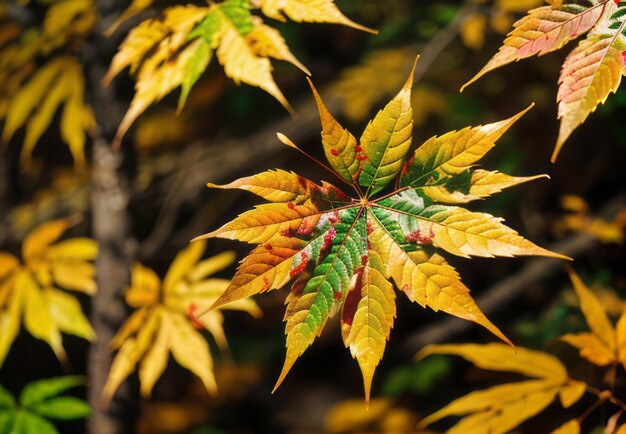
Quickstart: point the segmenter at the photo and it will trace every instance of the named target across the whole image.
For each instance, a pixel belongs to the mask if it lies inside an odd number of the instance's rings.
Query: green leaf
[[[41,380],[30,383],[22,390],[19,400],[20,404],[25,407],[31,407],[48,399],[58,395],[69,389],[85,384],[85,377],[81,376],[66,376],[64,377],[60,377]]]
[[[38,403],[30,407],[35,413],[48,418],[63,420],[69,420],[85,418],[89,416],[92,412],[91,408],[84,400],[73,397],[67,397],[59,397]]]
[[[181,84],[181,93],[179,99],[177,111],[179,113],[182,111],[192,87],[198,81],[210,62],[212,57],[212,50],[210,45],[204,40],[200,40],[197,45],[193,54],[188,59],[184,66],[185,74]]]
[[[11,433],[14,422],[15,416],[15,411],[12,409],[9,410],[5,409],[0,409],[0,434],[7,434]]]
[[[1,385],[0,386],[0,409],[7,408],[12,408],[15,406],[15,402],[14,398],[10,392]]]
[[[58,432],[54,425],[39,416],[23,411],[16,412],[13,428],[9,434],[58,434]]]
[[[250,0],[227,0],[220,4],[220,9],[224,14],[234,25],[239,33],[243,36],[245,36],[253,30],[254,25],[250,11]]]

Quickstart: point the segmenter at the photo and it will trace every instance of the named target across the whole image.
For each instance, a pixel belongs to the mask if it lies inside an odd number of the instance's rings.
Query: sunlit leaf
[[[216,237],[242,241],[257,245],[241,263],[231,283],[213,304],[212,308],[228,306],[250,296],[293,284],[286,301],[286,359],[276,385],[280,385],[295,362],[314,341],[330,318],[340,311],[344,341],[361,367],[367,399],[375,367],[382,357],[395,315],[394,285],[418,303],[480,324],[508,343],[508,339],[484,316],[455,271],[435,249],[441,249],[459,256],[502,256],[535,255],[563,258],[526,240],[493,216],[438,204],[424,193],[424,188],[434,186],[430,177],[452,178],[466,171],[475,186],[475,195],[482,197],[527,180],[494,173],[473,170],[473,166],[522,113],[508,120],[482,127],[466,129],[462,141],[455,132],[430,140],[416,151],[417,158],[407,161],[412,136],[411,95],[412,73],[402,90],[367,126],[359,142],[333,118],[313,87],[322,125],[322,143],[329,165],[345,183],[354,189],[357,197],[351,199],[332,185],[322,182],[321,196],[315,184],[291,172],[271,171],[238,180],[221,188],[239,188],[248,190],[274,203],[258,205],[214,231],[196,239]],[[381,197],[375,195],[395,180],[402,182],[396,189]],[[280,133],[278,138],[293,149],[298,147]],[[448,184],[453,195],[456,188]]]

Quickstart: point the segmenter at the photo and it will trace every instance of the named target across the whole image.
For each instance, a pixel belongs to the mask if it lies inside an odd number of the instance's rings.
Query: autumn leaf
[[[95,269],[91,261],[95,260],[98,251],[96,242],[85,238],[75,238],[59,241],[62,235],[72,224],[72,220],[66,219],[47,222],[34,229],[25,239],[22,246],[22,260],[6,252],[0,252],[0,366],[4,361],[10,348],[19,331],[22,324],[31,335],[46,342],[52,349],[60,361],[64,362],[66,357],[61,338],[61,333],[71,334],[89,340],[95,339],[95,333],[83,313],[78,298],[61,289],[81,292],[88,295],[93,295],[97,289],[94,279]]]
[[[338,8],[334,3],[334,0],[257,0],[263,13],[270,18],[285,21],[284,15],[297,22],[309,22],[342,24],[360,30],[376,34],[377,31],[356,23],[346,17]]]
[[[574,419],[573,419],[564,424],[552,432],[551,434],[579,434],[580,432],[580,425],[578,421]]]
[[[584,6],[574,2],[564,4],[558,2],[550,6],[544,6],[529,11],[527,15],[515,23],[513,31],[508,35],[499,51],[462,89],[477,80],[485,74],[507,64],[536,55],[540,56],[560,49],[570,41],[586,34],[575,49],[569,54],[562,67],[557,98],[559,105],[558,119],[562,120],[559,135],[551,161],[555,161],[563,145],[572,133],[600,104],[604,103],[610,94],[616,92],[620,84],[622,76],[626,71],[622,54],[626,47],[626,7],[612,0],[603,0]]]
[[[207,343],[199,330],[205,329],[211,333],[220,347],[227,346],[222,325],[223,317],[221,311],[213,311],[196,319],[197,313],[208,308],[228,285],[228,281],[209,276],[231,265],[235,255],[229,251],[204,260],[200,259],[205,249],[205,242],[193,244],[178,253],[162,281],[153,270],[136,263],[131,270],[131,284],[125,291],[126,304],[136,309],[122,325],[109,346],[118,352],[114,359],[102,396],[103,403],[108,403],[119,386],[133,372],[138,369],[141,395],[146,397],[150,395],[155,384],[165,369],[171,352],[177,363],[189,370],[201,379],[206,389],[214,395],[217,391],[213,370],[213,360]],[[260,316],[260,310],[252,300],[242,300],[225,308],[245,311],[254,316]]]
[[[281,103],[288,111],[292,111],[291,107],[274,80],[271,59],[289,62],[309,75],[309,71],[292,53],[278,30],[263,23],[262,18],[251,14],[252,6],[260,7],[265,14],[273,18],[282,17],[281,11],[296,21],[330,22],[347,25],[366,31],[370,30],[347,19],[331,1],[290,0],[286,2],[266,1],[261,4],[251,4],[250,0],[227,0],[220,3],[212,3],[207,7],[199,7],[192,5],[171,7],[164,10],[161,17],[144,21],[131,31],[120,47],[104,80],[106,84],[128,66],[136,79],[136,93],[127,112],[118,129],[116,140],[118,144],[129,127],[146,108],[160,100],[176,88],[181,87],[178,110],[182,110],[190,90],[199,79],[215,55],[224,69],[225,74],[237,84],[242,83],[261,88]],[[149,5],[151,1],[135,1],[119,19],[124,19]]]
[[[450,416],[461,416],[460,420],[446,432],[453,434],[468,433],[503,434],[509,432],[529,418],[536,415],[547,407],[558,397],[563,407],[568,408],[579,400],[586,390],[585,383],[568,378],[566,369],[558,359],[546,353],[518,347],[514,350],[503,344],[492,343],[484,345],[472,344],[458,344],[430,345],[426,347],[417,354],[418,360],[433,354],[448,354],[461,356],[481,369],[514,372],[530,378],[522,381],[494,386],[488,389],[474,392],[459,398],[421,421],[417,428],[422,428]],[[561,434],[568,433],[572,431],[562,431]]]
[[[77,58],[69,54],[58,53],[60,47],[75,43],[88,35],[97,24],[97,14],[92,0],[62,0],[49,5],[41,29],[30,28],[20,29],[5,47],[0,46],[0,120],[5,119],[1,141],[8,142],[20,128],[25,127],[25,136],[20,159],[23,167],[29,167],[33,150],[43,134],[52,122],[57,111],[61,112],[59,129],[62,140],[67,143],[77,167],[83,169],[85,165],[84,149],[87,135],[93,132],[94,122],[92,110],[85,100],[85,80],[82,67]],[[39,66],[43,59],[45,63]]]
[[[622,244],[624,240],[624,232],[626,228],[626,209],[620,209],[613,218],[609,219],[595,217],[591,214],[589,206],[583,198],[575,195],[565,195],[561,197],[561,206],[567,213],[562,216],[554,225],[556,232],[561,233],[568,231],[572,231],[587,234],[596,238],[603,243],[615,243]]]
[[[490,125],[462,130],[429,140],[409,157],[412,136],[411,91],[413,79],[412,73],[401,91],[368,124],[359,141],[330,114],[313,87],[322,123],[322,144],[329,167],[341,181],[354,189],[357,197],[351,198],[329,183],[316,184],[291,172],[271,171],[238,180],[220,188],[239,188],[253,192],[271,202],[257,206],[216,230],[199,238],[219,237],[258,244],[241,264],[231,283],[212,307],[217,308],[294,282],[286,303],[287,356],[276,386],[280,384],[296,360],[322,331],[329,318],[340,312],[343,341],[360,365],[364,380],[365,396],[369,399],[372,376],[382,356],[396,314],[394,286],[422,306],[442,311],[480,324],[505,341],[510,342],[480,311],[456,272],[438,252],[445,251],[461,257],[537,255],[564,258],[526,240],[493,216],[439,203],[430,195],[433,188],[446,187],[435,196],[455,195],[458,188],[470,199],[489,195],[519,182],[513,179],[477,186],[486,177],[500,175],[474,171],[473,165],[493,147],[495,142],[521,115]],[[278,135],[285,144],[297,148],[287,137]],[[468,195],[467,188],[480,190],[473,196]],[[376,194],[388,189],[392,192],[382,195]]]
[[[562,340],[579,349],[580,356],[599,366],[604,366],[620,363],[626,367],[626,314],[622,314],[614,328],[610,320],[596,295],[588,288],[576,273],[570,270],[569,276],[575,291],[579,299],[582,312],[591,331],[575,334],[567,334],[561,337]]]

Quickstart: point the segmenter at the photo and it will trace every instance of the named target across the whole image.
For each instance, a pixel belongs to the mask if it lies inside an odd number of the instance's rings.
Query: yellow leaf
[[[563,425],[555,430],[550,433],[552,434],[579,434],[580,432],[580,425],[577,420],[574,419],[567,422]]]
[[[346,129],[341,126],[327,109],[310,79],[307,79],[311,88],[318,108],[322,129],[321,135],[324,152],[328,161],[333,169],[345,180],[350,183],[354,183],[360,166],[359,162],[356,158],[356,150],[355,152],[356,141],[355,137]]]
[[[114,33],[117,28],[125,21],[141,12],[151,6],[154,0],[132,0],[130,5],[126,8],[106,30],[105,35],[109,36]]]
[[[403,174],[407,179],[402,185],[415,185],[425,177],[434,177],[439,178],[460,174],[469,169],[495,146],[495,142],[518,120],[532,107],[532,105],[509,119],[482,126],[465,128],[459,131],[454,131],[438,137],[433,137],[420,146],[415,152],[412,160],[409,160],[410,175]]]
[[[90,263],[77,261],[65,261],[63,262],[54,262],[52,266],[52,273],[55,283],[65,289],[79,291],[89,295],[95,295],[97,288],[94,278],[96,270],[94,265]]]
[[[618,355],[619,360],[626,369],[626,312],[623,312],[618,321],[615,328],[616,334],[616,343]]]
[[[559,338],[580,350],[580,356],[585,358],[598,366],[606,366],[612,363],[615,359],[615,353],[609,348],[605,344],[596,334],[588,333],[581,333],[577,334],[567,334]]]
[[[352,355],[358,361],[363,377],[366,404],[369,405],[370,392],[372,380],[375,370],[384,353],[385,348],[393,323],[396,314],[395,295],[392,284],[385,277],[381,271],[384,267],[379,256],[374,252],[370,250],[368,262],[354,285],[346,297],[342,313],[342,328],[344,343],[349,348]]]
[[[258,87],[269,93],[285,107],[288,111],[293,112],[288,102],[276,84],[272,76],[272,66],[268,58],[257,55],[247,41],[238,31],[232,22],[231,22],[223,15],[222,22],[222,31],[220,43],[217,49],[217,56],[220,63],[224,68],[225,74],[237,83],[243,82],[249,85]]]
[[[109,344],[109,348],[113,350],[119,349],[123,342],[135,334],[145,323],[151,308],[146,307],[142,307],[131,314],[124,322]]]
[[[62,241],[50,247],[49,254],[53,261],[69,259],[70,260],[91,261],[95,260],[98,254],[98,246],[96,241],[86,238],[74,238]]]
[[[586,383],[579,381],[574,381],[572,380],[561,388],[559,391],[559,396],[561,403],[564,408],[568,408],[580,400],[586,390]]]
[[[308,75],[311,75],[310,71],[292,54],[284,39],[276,29],[266,25],[257,17],[253,17],[254,26],[251,32],[246,35],[246,38],[249,42],[253,52],[262,57],[271,57],[279,60],[283,60],[292,64]]]
[[[622,424],[615,432],[615,434],[626,434],[626,424]]]
[[[217,393],[217,388],[213,371],[213,363],[207,342],[202,337],[182,315],[178,314],[164,313],[163,316],[164,327],[170,327],[175,338],[170,341],[170,346],[172,354],[177,362],[182,366],[188,369],[201,379],[208,392],[213,395]]]
[[[131,286],[127,289],[125,294],[126,302],[132,307],[139,307],[151,305],[159,301],[161,282],[155,272],[145,267],[138,263],[134,263],[131,272]]]
[[[153,339],[161,323],[163,315],[160,308],[154,308],[147,314],[147,318],[135,337],[129,337],[121,343],[119,350],[113,361],[103,390],[102,399],[102,403],[106,406],[109,402],[122,382],[134,371],[137,364],[142,358],[153,343]],[[129,319],[126,321],[135,321]]]
[[[559,387],[552,382],[544,380],[531,380],[520,382],[495,386],[489,389],[473,392],[454,401],[440,410],[420,421],[418,427],[424,427],[446,417],[454,415],[462,416],[462,419],[446,432],[450,434],[503,434],[507,433],[524,421],[546,408],[556,397]]]
[[[22,292],[14,289],[15,294],[11,297],[9,299],[5,310],[0,304],[0,365],[1,367],[14,340],[18,335],[20,328],[20,315],[22,308],[23,299]]]
[[[349,19],[338,9],[333,0],[260,0],[261,8],[263,13],[271,18],[279,20],[284,20],[283,12],[286,15],[292,20],[298,22],[325,22],[345,25],[360,30],[375,34],[377,31],[358,24]]]
[[[414,216],[419,225],[419,232],[426,234],[432,233],[432,240],[433,244],[455,255],[466,257],[474,256],[487,257],[501,256],[505,257],[535,255],[565,259],[570,259],[562,255],[546,250],[523,238],[515,231],[502,223],[503,219],[484,213],[471,212],[459,207],[443,207],[434,206],[430,212],[428,207],[422,217]],[[431,215],[425,216],[426,211]]]
[[[187,274],[188,279],[192,281],[198,281],[216,273],[232,265],[236,258],[235,252],[227,251],[201,261],[194,265]]]
[[[461,282],[458,273],[440,256],[436,254],[429,257],[423,257],[417,253],[412,255],[404,251],[401,247],[376,219],[370,215],[369,222],[374,230],[371,235],[374,248],[380,256],[383,263],[387,266],[386,275],[393,278],[398,288],[405,292],[411,301],[415,301],[424,307],[429,307],[436,312],[440,310],[447,313],[476,323],[482,326],[504,341],[512,345],[509,339],[492,323],[485,316],[471,297],[469,289]]]
[[[22,255],[25,261],[29,261],[34,259],[39,256],[43,255],[43,252],[53,243],[59,239],[69,226],[68,220],[56,220],[44,223],[32,230],[25,239],[22,246]]]
[[[43,292],[43,296],[51,316],[61,331],[70,334],[92,341],[96,338],[95,333],[82,311],[80,304],[77,299],[61,291],[51,288],[46,288]]]
[[[479,368],[491,370],[515,372],[530,377],[541,379],[551,384],[559,384],[567,381],[567,373],[562,363],[556,358],[546,353],[519,347],[513,349],[509,346],[497,343],[480,345],[476,344],[452,344],[430,345],[421,350],[416,357],[420,359],[433,354],[451,354],[460,356],[471,362]]]
[[[29,273],[22,272],[16,277],[15,290],[21,291],[24,302],[24,326],[33,337],[43,340],[50,346],[59,360],[63,362],[67,358],[62,345],[60,331],[56,322],[51,313],[41,292],[36,283]]]
[[[573,286],[579,299],[581,309],[588,325],[594,334],[604,345],[611,353],[615,353],[616,349],[616,339],[615,332],[602,306],[599,301],[591,291],[586,286],[576,273],[571,270],[568,273]]]
[[[206,242],[203,241],[190,243],[189,246],[177,254],[170,266],[163,281],[163,290],[165,294],[176,290],[176,286],[183,278],[188,273],[192,270],[201,257],[206,247]]]
[[[150,397],[153,387],[164,371],[168,362],[170,343],[172,339],[177,339],[176,335],[172,336],[172,331],[167,320],[161,320],[155,338],[150,347],[141,361],[139,369],[140,391],[142,396],[146,398]],[[154,315],[158,315],[165,316],[164,311],[160,311]]]
[[[0,280],[5,278],[8,274],[14,271],[19,264],[18,259],[12,255],[4,252],[0,252]]]

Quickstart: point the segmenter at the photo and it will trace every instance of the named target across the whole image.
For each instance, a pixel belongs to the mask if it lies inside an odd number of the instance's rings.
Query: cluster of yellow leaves
[[[271,59],[288,61],[309,75],[308,70],[292,54],[284,39],[276,29],[265,24],[261,18],[251,14],[251,7],[257,7],[269,18],[284,20],[285,15],[297,22],[325,22],[343,24],[366,31],[370,30],[353,22],[344,16],[331,0],[263,0],[252,4],[250,0],[227,0],[221,3],[212,3],[208,7],[186,6],[175,6],[164,10],[160,17],[144,21],[130,32],[113,61],[105,79],[106,83],[128,66],[136,79],[136,93],[127,112],[118,129],[117,143],[141,113],[175,89],[181,87],[179,110],[183,107],[190,90],[206,69],[215,53],[226,74],[238,84],[242,82],[265,90],[290,111],[289,104],[273,79]],[[122,16],[122,20],[148,6],[150,1],[135,1]]]
[[[205,260],[200,260],[207,244],[200,242],[192,244],[176,256],[162,282],[153,270],[136,263],[131,270],[131,285],[125,292],[126,303],[137,310],[124,323],[110,344],[111,348],[118,351],[111,368],[103,393],[103,401],[107,403],[120,385],[138,366],[139,371],[140,391],[143,396],[149,396],[155,384],[162,374],[167,364],[170,352],[178,363],[198,376],[210,393],[216,393],[217,388],[213,371],[213,362],[208,344],[198,330],[205,329],[211,333],[221,348],[227,345],[222,326],[223,317],[220,311],[212,311],[196,318],[196,314],[208,308],[230,284],[227,280],[207,277],[232,264],[235,254],[227,252]],[[242,300],[225,308],[245,311],[254,316],[260,316],[260,310],[252,300]]]
[[[555,231],[561,233],[567,231],[572,231],[589,234],[595,237],[604,243],[616,243],[621,244],[624,240],[624,231],[626,228],[626,209],[619,211],[615,217],[609,221],[593,217],[590,212],[589,206],[585,200],[579,196],[573,195],[566,195],[561,198],[561,207],[569,213],[559,219],[555,225]]]
[[[570,271],[570,277],[575,291],[579,299],[582,312],[591,331],[577,334],[567,334],[562,336],[562,340],[579,349],[580,356],[599,366],[604,366],[621,364],[626,367],[626,312],[621,315],[615,327],[611,323],[600,301],[595,295],[574,272]]]
[[[74,238],[57,242],[72,223],[69,219],[47,222],[34,229],[25,239],[22,246],[22,260],[6,252],[0,252],[0,365],[3,362],[22,324],[31,335],[46,342],[62,362],[66,358],[61,339],[61,332],[78,336],[90,340],[94,339],[94,332],[82,311],[79,301],[73,296],[57,287],[92,295],[96,292],[96,285],[94,280],[95,268],[91,262],[97,257],[97,244],[92,240],[84,238]]]
[[[463,43],[467,48],[474,50],[478,50],[482,48],[485,42],[488,27],[495,32],[502,34],[506,34],[514,23],[516,13],[524,13],[531,9],[541,6],[545,2],[542,0],[497,0],[491,9],[487,11],[479,10],[469,14],[464,18],[460,26],[459,31],[460,36]],[[485,0],[475,0],[471,3],[484,6]]]
[[[63,107],[60,120],[60,131],[62,139],[67,143],[78,167],[85,166],[84,147],[87,133],[93,131],[94,123],[92,110],[84,101],[84,79],[82,67],[74,54],[80,47],[80,43],[93,29],[97,21],[97,14],[92,0],[61,0],[51,4],[47,10],[41,29],[37,28],[23,29],[11,22],[0,24],[0,120],[5,120],[1,141],[8,142],[19,128],[25,127],[25,136],[21,154],[22,166],[29,166],[33,149],[52,121],[59,108]]]
[[[589,387],[585,382],[569,378],[565,366],[553,356],[546,353],[517,347],[515,351],[503,344],[458,344],[428,346],[418,353],[417,357],[422,358],[432,354],[451,354],[460,356],[482,369],[516,372],[533,379],[495,386],[489,389],[471,393],[454,401],[421,421],[419,426],[426,426],[448,416],[462,416],[461,420],[450,429],[447,433],[480,434],[504,434],[543,410],[558,397],[563,408],[568,408],[580,400],[586,389],[596,395],[599,401],[591,409],[608,400],[621,408],[608,420],[604,432],[612,434],[626,434],[626,424],[619,424],[619,420],[626,409],[626,404],[612,396],[610,391],[600,391]],[[570,278],[580,303],[580,307],[591,332],[564,335],[560,339],[579,349],[580,356],[600,367],[626,366],[626,310],[613,326],[597,296],[590,290],[574,272],[570,271]],[[551,434],[580,434],[580,422],[589,413],[580,418],[569,420]]]
[[[546,353],[518,347],[514,351],[511,347],[501,344],[493,343],[484,345],[470,344],[431,345],[419,352],[417,357],[422,358],[432,354],[451,354],[461,356],[480,368],[498,371],[514,372],[530,378],[523,381],[495,386],[485,390],[473,392],[454,401],[421,421],[419,426],[424,427],[448,416],[462,416],[461,420],[446,432],[450,434],[504,434],[511,431],[521,423],[542,411],[558,397],[563,408],[568,408],[577,402],[586,391],[585,383],[568,378],[566,369],[558,359]]]

